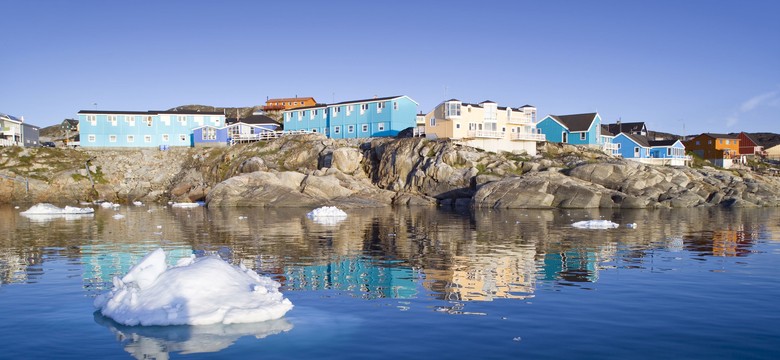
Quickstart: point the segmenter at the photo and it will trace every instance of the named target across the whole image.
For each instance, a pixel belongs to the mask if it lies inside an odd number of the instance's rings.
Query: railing
[[[525,117],[510,117],[508,121],[509,124],[528,125],[529,125],[533,124],[532,119],[529,115]]]
[[[260,133],[250,134],[245,134],[241,133],[237,134],[230,134],[230,145],[233,145],[237,143],[263,141],[279,138],[283,136],[298,135],[309,134],[313,132],[305,130],[291,130],[287,131],[265,131]]]
[[[513,133],[510,133],[510,138],[511,140],[515,140],[540,141],[546,141],[546,137],[545,134],[525,132],[517,132]]]
[[[495,138],[499,139],[505,137],[505,132],[496,131],[478,130],[472,130],[467,132],[467,137],[472,138]]]
[[[0,146],[21,146],[22,144],[23,143],[19,142],[12,140],[8,139],[4,139],[0,138]]]
[[[602,151],[609,154],[616,155],[619,153],[618,143],[604,143],[602,146]]]

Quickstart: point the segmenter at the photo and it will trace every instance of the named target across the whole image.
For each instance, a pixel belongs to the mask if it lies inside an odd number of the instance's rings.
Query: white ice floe
[[[82,208],[66,206],[63,209],[48,203],[40,203],[33,206],[29,209],[20,213],[22,215],[34,221],[41,221],[43,222],[57,219],[74,220],[93,216],[94,209],[90,208]]]
[[[334,206],[322,206],[324,207],[317,208],[309,212],[307,215],[308,218],[319,224],[326,225],[335,225],[347,218],[347,214],[343,211]]]
[[[608,220],[587,220],[585,221],[581,221],[573,223],[572,226],[577,228],[586,229],[603,229],[618,228],[619,224],[612,222]]]
[[[140,201],[133,201],[133,205],[138,206],[143,206],[143,203]]]
[[[100,203],[100,206],[104,208],[117,208],[121,206],[118,204],[113,203],[109,202],[104,202]]]
[[[112,216],[113,218],[118,220],[121,219],[125,218],[125,215],[121,214],[116,214]]]
[[[171,206],[175,208],[193,208],[201,206],[201,204],[197,203],[172,203]]]
[[[637,224],[635,223],[630,223],[626,224],[627,229],[628,228],[632,228],[633,229],[637,228]]]
[[[95,298],[94,305],[105,316],[123,325],[197,325],[247,323],[278,319],[284,316],[294,305],[279,292],[280,283],[266,277],[262,277],[250,269],[230,265],[217,256],[184,258],[172,267],[167,267],[165,251],[158,249],[147,255],[122,278],[115,277],[112,290]]]

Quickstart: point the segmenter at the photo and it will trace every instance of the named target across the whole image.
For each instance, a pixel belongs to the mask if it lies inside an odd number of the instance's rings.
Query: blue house
[[[620,133],[614,138],[614,143],[618,145],[619,154],[624,158],[633,160],[648,164],[663,165],[684,166],[688,159],[685,154],[685,148],[681,141],[677,140],[650,140],[645,136],[626,133]]]
[[[276,123],[254,124],[249,124],[239,121],[222,127],[218,127],[211,125],[202,126],[193,130],[193,142],[195,147],[228,146],[238,142],[251,142],[268,139],[275,136],[275,132],[280,125]]]
[[[287,110],[283,113],[283,126],[285,131],[301,131],[320,132],[331,138],[361,138],[394,136],[404,129],[416,126],[417,103],[406,95],[349,101],[332,104],[323,104]]]
[[[116,111],[82,110],[78,112],[80,132],[80,145],[85,148],[132,148],[182,146],[193,146],[193,129],[208,125],[218,127],[224,126],[225,120],[224,114],[220,112],[174,111]]]
[[[549,115],[544,118],[536,125],[546,137],[547,141],[552,142],[565,143],[577,145],[598,145],[601,141],[601,116],[597,113],[584,113],[586,114],[563,115]]]

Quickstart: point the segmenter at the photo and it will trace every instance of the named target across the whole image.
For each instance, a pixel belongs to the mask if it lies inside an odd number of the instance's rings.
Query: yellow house
[[[537,116],[537,110],[534,106],[526,105],[518,108],[500,107],[493,101],[484,101],[478,104],[464,103],[454,98],[441,103],[425,116],[425,133],[428,138],[449,138],[473,147],[495,152],[502,151],[520,153],[524,152],[531,156],[536,155],[536,146],[538,142],[545,141],[545,136],[536,128]]]

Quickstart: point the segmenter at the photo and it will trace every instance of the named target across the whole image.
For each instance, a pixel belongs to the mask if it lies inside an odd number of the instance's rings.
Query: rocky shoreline
[[[319,135],[300,135],[269,141],[223,148],[179,148],[167,150],[87,150],[35,148],[29,149],[2,149],[0,164],[0,203],[27,203],[48,202],[60,204],[100,200],[123,203],[204,201],[209,206],[304,207],[331,205],[348,208],[394,206],[451,206],[483,208],[677,208],[710,206],[743,207],[780,206],[780,179],[743,170],[736,171],[702,168],[651,166],[608,156],[598,150],[559,144],[542,144],[536,157],[505,153],[495,154],[460,145],[449,140],[430,140],[418,138],[332,140]]]

